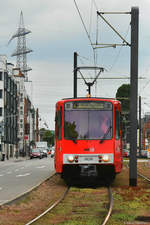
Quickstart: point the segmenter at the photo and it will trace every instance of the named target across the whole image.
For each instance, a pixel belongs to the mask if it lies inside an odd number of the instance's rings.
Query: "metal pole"
[[[131,10],[131,64],[130,71],[131,75],[130,80],[131,84],[130,95],[130,119],[131,123],[130,132],[130,161],[129,178],[129,182],[130,186],[137,186],[137,108],[138,88],[138,29],[139,15],[139,11],[138,7],[132,7]]]
[[[90,97],[91,95],[91,84],[89,83],[87,83],[88,87],[88,93]]]
[[[77,98],[77,54],[78,53],[74,52],[74,98]]]
[[[141,96],[139,96],[139,154],[141,157]]]

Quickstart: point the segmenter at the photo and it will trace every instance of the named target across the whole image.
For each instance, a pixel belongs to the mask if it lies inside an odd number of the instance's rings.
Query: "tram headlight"
[[[107,162],[110,160],[109,155],[106,154],[102,156],[102,161]]]
[[[68,161],[71,162],[75,161],[74,160],[74,156],[70,155],[68,157]]]

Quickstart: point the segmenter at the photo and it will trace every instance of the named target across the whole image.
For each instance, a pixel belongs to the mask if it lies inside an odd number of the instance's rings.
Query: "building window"
[[[2,116],[2,107],[0,107],[0,116]]]
[[[2,72],[0,72],[0,80],[2,80]]]
[[[0,89],[0,98],[2,98],[2,89]]]

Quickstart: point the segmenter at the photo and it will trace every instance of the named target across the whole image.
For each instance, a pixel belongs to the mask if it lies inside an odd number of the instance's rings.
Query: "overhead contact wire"
[[[81,20],[84,28],[85,30],[91,45],[92,49],[93,49],[92,43],[90,37],[89,33],[88,32],[82,17],[79,9],[75,0],[74,1],[75,5],[78,12]]]
[[[89,28],[89,35],[91,33],[92,21],[92,13],[93,5],[92,0],[91,1],[90,13],[90,17]]]
[[[110,72],[118,60],[120,54],[123,47],[124,46],[121,46],[118,53],[115,58],[114,62],[113,63],[109,70],[109,72]],[[125,37],[126,38],[129,32],[129,30],[130,24],[129,24]]]
[[[93,50],[94,58],[94,63],[95,61],[95,54],[94,50],[91,39],[86,27],[82,17],[79,9],[77,4],[75,0],[74,0],[75,6],[78,12],[80,18],[83,26],[87,35],[88,38],[90,42],[90,44]]]

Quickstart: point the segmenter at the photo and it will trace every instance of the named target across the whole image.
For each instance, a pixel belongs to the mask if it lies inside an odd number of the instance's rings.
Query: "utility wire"
[[[79,59],[82,65],[85,65],[84,61],[81,59],[84,59],[90,62],[90,60],[86,57],[82,56],[81,57],[78,53]],[[93,79],[96,79],[92,77],[90,71],[89,74],[91,77],[89,78],[92,82]],[[86,80],[83,75],[83,73],[81,76],[85,83]],[[95,97],[96,95],[96,87],[95,89]],[[95,71],[95,78],[96,76],[96,69]],[[95,82],[95,87],[97,83],[98,82]],[[79,71],[80,73],[81,75],[81,71]]]
[[[145,85],[141,91],[140,89],[139,96],[143,90],[146,90],[144,89],[148,86],[146,85],[149,85],[150,81],[149,79],[148,81]]]
[[[79,9],[77,4],[75,0],[74,1],[74,3],[77,10],[80,18],[83,26],[87,35],[88,39],[89,39],[90,43],[91,46],[93,51],[94,65],[96,65],[95,58],[95,51],[93,47],[91,39],[86,27],[82,17]]]
[[[86,84],[87,83],[86,80],[80,70],[79,71],[79,72],[81,76],[85,83]]]
[[[93,0],[93,2],[97,11],[98,11],[98,8],[96,3],[95,0]]]
[[[90,59],[84,56],[82,56],[78,54],[80,60],[83,59],[87,60],[87,61],[91,62]],[[82,64],[85,64],[83,62],[82,60]]]
[[[146,83],[146,85],[145,83],[143,87],[144,88],[140,87],[139,96],[144,89],[145,91],[145,89],[147,86],[148,84],[149,86],[150,80],[149,78],[147,82]],[[146,74],[149,70],[147,69],[145,70]]]
[[[93,0],[91,0],[90,14],[90,18],[89,27],[89,35],[91,33],[92,21],[92,14],[93,4]]]
[[[121,51],[123,47],[123,45],[122,45],[119,50],[119,51],[114,60],[114,63],[113,61],[111,68],[110,66],[109,72],[110,72],[117,62],[120,55]],[[129,32],[130,24],[129,25],[125,36],[125,40]]]
[[[77,4],[75,0],[74,1],[75,5],[81,20],[84,28],[85,30],[91,45],[91,46],[93,50],[92,42],[89,34],[86,27],[82,17],[79,9]]]
[[[120,54],[122,49],[122,45],[118,53],[113,62],[111,67],[110,68],[109,70],[110,72],[118,60]],[[97,20],[96,35],[96,44],[98,41],[98,32],[99,34],[98,25],[98,18]],[[107,22],[102,16],[97,13],[97,17],[100,16],[101,16],[108,25],[112,27],[113,30],[113,27],[109,24]],[[129,28],[130,26],[129,25],[126,33],[125,38],[125,40],[128,34],[129,30]],[[95,7],[97,10],[98,13],[98,8],[96,4],[95,0],[93,0]],[[123,40],[123,43],[127,41]],[[120,34],[119,36],[121,37]]]

